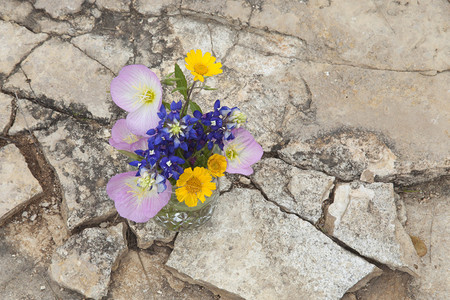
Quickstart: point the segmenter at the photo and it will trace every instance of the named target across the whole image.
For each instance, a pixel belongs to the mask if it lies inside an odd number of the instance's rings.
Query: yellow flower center
[[[192,194],[195,194],[201,191],[202,187],[202,183],[201,182],[197,177],[192,177],[187,181],[185,186],[188,192]]]
[[[236,150],[234,145],[230,145],[228,149],[226,151],[226,156],[229,160],[233,160],[238,156],[238,152]]]
[[[155,95],[156,96],[154,91],[150,89],[146,89],[141,96],[140,94],[140,99],[143,103],[147,104],[151,104],[155,99]]]
[[[207,73],[208,71],[208,67],[201,63],[196,63],[194,67],[194,71],[200,75],[203,75]]]
[[[126,143],[131,144],[135,143],[135,142],[139,141],[139,138],[137,136],[132,133],[131,133],[125,137],[124,140]]]

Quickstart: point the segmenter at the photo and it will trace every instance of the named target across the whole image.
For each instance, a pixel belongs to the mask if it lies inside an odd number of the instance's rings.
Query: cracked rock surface
[[[448,217],[450,162],[450,92],[450,51],[449,22],[450,2],[442,0],[418,1],[286,0],[167,0],[0,0],[0,232],[0,299],[83,299],[87,297],[114,299],[165,299],[272,298],[291,299],[303,295],[305,299],[444,299],[450,292],[448,256]],[[185,71],[184,56],[190,49],[209,51],[223,64],[223,73],[208,79],[208,84],[219,90],[197,92],[194,96],[205,111],[211,109],[216,98],[229,107],[237,106],[249,117],[246,126],[266,152],[262,161],[255,165],[251,177],[231,175],[221,179],[221,202],[212,222],[199,230],[177,234],[162,231],[151,222],[137,225],[120,218],[104,187],[113,175],[129,170],[126,159],[109,146],[110,129],[117,119],[126,117],[109,96],[110,83],[124,65],[145,64],[161,78],[171,72],[175,62]],[[62,260],[58,250],[73,245],[66,270],[73,271],[70,283],[51,280],[48,274],[52,256]],[[120,249],[105,258],[112,267],[92,273],[81,254],[95,258],[113,243]],[[164,101],[181,100],[164,87]],[[88,243],[88,232],[101,235],[97,242]],[[103,278],[101,288],[85,274]],[[132,250],[121,258],[125,248]]]

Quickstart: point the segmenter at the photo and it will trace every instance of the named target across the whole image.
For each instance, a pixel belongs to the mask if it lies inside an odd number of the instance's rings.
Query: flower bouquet
[[[200,226],[210,219],[215,203],[219,197],[218,178],[224,176],[224,172],[249,175],[253,172],[252,165],[261,159],[263,149],[243,126],[246,122],[246,115],[236,107],[231,108],[221,105],[219,100],[215,101],[213,111],[204,113],[200,107],[192,98],[194,90],[213,90],[206,83],[207,78],[222,73],[221,63],[215,63],[215,58],[209,53],[202,54],[201,50],[191,50],[185,59],[187,69],[194,77],[190,84],[177,63],[173,72],[160,81],[154,72],[142,65],[131,65],[123,67],[118,76],[112,80],[110,90],[113,101],[121,108],[128,112],[126,119],[119,119],[112,128],[110,144],[131,159],[129,164],[138,170],[114,175],[107,184],[107,193],[114,202],[118,213],[123,217],[138,223],[146,222],[151,218],[167,229],[177,231]],[[174,86],[172,93],[177,92],[182,96],[182,101],[169,103],[163,101],[163,93],[162,84]]]

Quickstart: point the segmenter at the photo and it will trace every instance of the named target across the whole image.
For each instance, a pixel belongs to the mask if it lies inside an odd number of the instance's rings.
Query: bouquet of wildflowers
[[[246,115],[236,107],[231,108],[221,105],[219,100],[215,101],[213,111],[204,113],[197,103],[192,98],[194,89],[207,90],[213,89],[204,84],[207,78],[222,73],[221,63],[215,63],[215,58],[209,53],[202,54],[201,50],[191,50],[185,59],[186,67],[194,77],[192,83],[188,82],[180,67],[176,63],[174,72],[160,81],[154,72],[142,65],[131,65],[123,67],[117,77],[112,80],[110,90],[113,101],[121,108],[128,112],[126,119],[119,119],[112,128],[110,144],[133,160],[128,163],[138,170],[114,175],[107,184],[107,193],[114,202],[118,213],[123,217],[136,222],[146,222],[153,217],[172,200],[191,208],[203,203],[216,189],[217,178],[223,176],[224,172],[250,175],[253,171],[251,165],[260,160],[263,150],[253,137],[243,126],[246,122]],[[169,103],[163,101],[162,84],[174,86],[173,92],[181,93],[180,101]]]

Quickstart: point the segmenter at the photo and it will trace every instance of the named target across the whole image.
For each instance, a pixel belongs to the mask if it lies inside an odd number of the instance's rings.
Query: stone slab
[[[175,238],[176,232],[170,231],[163,228],[155,223],[153,219],[151,219],[145,223],[136,223],[132,221],[128,220],[129,226],[136,236],[137,238],[137,245],[139,248],[146,249],[153,245],[154,241],[161,241],[167,243],[171,242]]]
[[[17,101],[17,110],[16,117],[14,121],[13,125],[9,131],[9,134],[15,134],[26,131],[29,132],[39,129],[47,128],[61,116],[58,112],[44,107],[28,100],[20,99],[20,97]]]
[[[318,171],[307,170],[303,170],[287,164],[279,159],[273,158],[263,159],[263,160],[256,165],[254,175],[251,176],[253,180],[270,200],[276,203],[288,212],[294,213],[309,221],[316,223],[322,215],[322,205],[324,200],[328,199],[330,193],[334,185],[334,178]]]
[[[329,206],[325,221],[325,229],[327,233],[335,237],[362,255],[368,257],[386,265],[393,269],[398,269],[416,276],[420,262],[410,238],[398,219],[392,183],[377,183],[367,184],[358,182],[338,184],[335,190],[333,203]]]
[[[6,94],[2,93],[0,93],[0,131],[1,133],[8,124],[9,124],[11,113],[12,106],[12,102],[14,98]]]
[[[95,0],[95,5],[101,10],[109,10],[117,12],[125,12],[129,11],[131,2],[131,0]]]
[[[110,109],[113,103],[108,93],[109,88],[113,75],[110,71],[94,60],[91,59],[82,52],[69,43],[68,43],[55,38],[48,41],[33,51],[22,64],[22,68],[26,75],[30,80],[30,84],[35,94],[34,97],[47,99],[48,105],[54,106],[74,115],[98,118],[109,120],[111,114]],[[46,77],[41,75],[46,73]]]
[[[9,218],[29,203],[33,198],[42,192],[42,188],[36,178],[32,175],[24,158],[17,147],[11,144],[0,148],[0,189],[2,195],[0,199],[0,226]]]
[[[108,129],[104,129],[98,126],[77,123],[69,118],[44,131],[36,131],[35,134],[42,146],[44,154],[54,168],[62,187],[63,201],[62,212],[69,230],[73,230],[80,225],[100,222],[117,213],[113,202],[106,193],[106,185],[110,177],[118,173],[127,171],[127,161],[107,143],[110,134]]]
[[[48,13],[54,18],[63,18],[71,14],[74,14],[80,11],[85,0],[36,0],[33,6],[37,9],[43,9]]]
[[[47,34],[36,34],[23,27],[13,23],[5,22],[0,20],[0,56],[2,59],[0,62],[0,73],[9,74],[14,69],[15,65],[21,61],[34,47],[47,38]]]
[[[107,295],[108,288],[110,281],[111,272],[115,270],[119,266],[120,260],[128,250],[125,237],[125,227],[123,223],[117,225],[106,229],[96,228],[88,228],[77,234],[69,238],[65,244],[58,248],[54,252],[49,270],[51,278],[59,284],[65,287],[78,292],[89,298],[100,299]]]
[[[282,213],[275,205],[265,200],[257,190],[235,189],[222,195],[211,222],[196,231],[178,233],[174,248],[166,265],[172,268],[178,276],[202,284],[224,296],[239,297],[250,299],[291,299],[295,297],[305,299],[340,299],[346,291],[363,279],[367,280],[379,274],[379,270],[373,265],[341,248],[307,222],[291,214]]]

